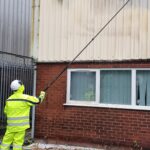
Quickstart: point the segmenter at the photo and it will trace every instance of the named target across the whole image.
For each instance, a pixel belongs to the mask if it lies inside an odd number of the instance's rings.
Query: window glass
[[[131,71],[125,70],[102,70],[100,76],[100,103],[113,104],[131,104]]]
[[[83,72],[71,72],[71,83],[70,94],[71,92],[70,96],[70,100],[74,100],[87,101],[95,101],[95,92],[96,76],[96,72],[91,72],[87,71],[89,72],[83,71],[85,72],[81,71]]]
[[[146,106],[150,106],[150,71],[144,70],[139,70],[137,71],[136,80],[136,103],[137,105]]]

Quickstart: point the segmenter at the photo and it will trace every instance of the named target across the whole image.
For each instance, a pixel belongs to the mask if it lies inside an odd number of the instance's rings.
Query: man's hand
[[[41,102],[44,100],[45,96],[46,93],[43,91],[41,91],[40,94],[39,99],[40,97]]]

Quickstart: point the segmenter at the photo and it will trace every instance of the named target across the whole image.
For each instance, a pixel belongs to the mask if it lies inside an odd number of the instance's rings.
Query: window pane
[[[102,70],[100,76],[100,103],[115,104],[131,104],[131,71],[123,70]]]
[[[144,70],[139,70],[137,71],[136,86],[136,99],[137,105],[146,106],[150,106],[150,71]]]
[[[71,85],[70,94],[71,92],[70,96],[70,100],[74,100],[87,101],[94,101],[95,99],[95,93],[96,73],[94,72],[72,72],[71,75]]]

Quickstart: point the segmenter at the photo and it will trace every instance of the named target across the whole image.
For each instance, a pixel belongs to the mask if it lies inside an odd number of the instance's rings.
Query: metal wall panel
[[[32,18],[31,14],[32,8],[32,0],[0,0],[0,51],[10,52],[12,53],[29,56],[30,52],[31,30],[31,22]]]
[[[72,59],[85,45],[95,35],[126,1],[127,0],[41,0],[40,5],[40,32],[38,57],[38,61],[44,62],[57,61],[67,61]],[[128,4],[119,14],[109,25],[95,40],[77,60],[80,61],[89,60],[118,60],[141,59],[150,59],[150,0],[131,0]]]

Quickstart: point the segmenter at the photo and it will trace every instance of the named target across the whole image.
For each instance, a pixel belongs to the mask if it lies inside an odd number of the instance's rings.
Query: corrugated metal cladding
[[[43,61],[47,62],[54,61],[67,61],[72,59],[86,44],[106,23],[127,0],[41,0],[40,5],[40,39],[38,57],[39,61]],[[150,58],[150,0],[131,0],[128,4],[119,14],[109,25],[95,40],[84,52],[77,60],[115,60],[138,59],[146,59]]]
[[[32,15],[31,17],[32,5],[32,0],[0,0],[0,51],[10,52],[12,53],[29,56],[30,45],[31,35],[31,21]]]

